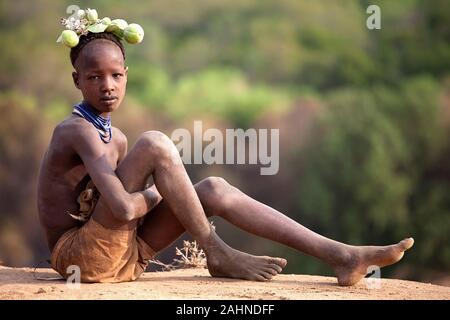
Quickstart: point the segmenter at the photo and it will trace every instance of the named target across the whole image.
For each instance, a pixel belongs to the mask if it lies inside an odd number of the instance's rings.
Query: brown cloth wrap
[[[66,279],[72,274],[67,272],[69,265],[77,265],[80,269],[80,274],[81,282],[119,282],[132,281],[136,279],[144,272],[147,265],[147,260],[152,259],[156,253],[137,235],[137,229],[125,230],[112,230],[104,227],[92,218],[86,217],[89,220],[81,227],[76,227],[69,230],[60,237],[53,250],[51,258],[51,263],[53,268]],[[86,197],[87,193],[94,195],[96,191],[92,184],[88,184],[87,188],[82,193],[78,199],[80,206],[81,212],[87,212],[92,213],[94,207],[97,201],[98,197]],[[88,200],[93,200],[91,208],[86,209],[85,205]],[[84,201],[83,205],[80,200]]]

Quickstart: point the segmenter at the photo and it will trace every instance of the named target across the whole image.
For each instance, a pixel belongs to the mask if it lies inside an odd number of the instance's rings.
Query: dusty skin
[[[241,299],[288,300],[317,299],[321,300],[332,299],[361,299],[390,300],[441,299],[450,300],[450,292],[449,287],[410,281],[391,279],[381,279],[381,285],[379,289],[369,289],[365,279],[350,287],[337,286],[336,278],[319,276],[283,274],[277,276],[271,281],[261,282],[209,277],[207,269],[188,269],[166,272],[146,272],[137,281],[117,284],[82,284],[80,289],[69,288],[64,281],[44,281],[35,279],[32,268],[9,268],[0,266],[0,299],[90,299],[94,300],[109,299],[119,300],[126,299],[209,299],[220,300]],[[59,276],[52,269],[38,269],[36,276],[44,278]]]

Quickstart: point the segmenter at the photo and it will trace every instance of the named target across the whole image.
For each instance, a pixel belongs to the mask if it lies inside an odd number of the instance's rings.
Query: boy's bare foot
[[[384,246],[369,246],[351,247],[351,252],[349,252],[346,263],[334,266],[333,267],[337,277],[339,285],[344,286],[350,286],[356,283],[366,276],[368,267],[372,265],[378,266],[379,268],[393,264],[399,261],[403,256],[405,251],[412,247],[414,243],[413,238],[407,238],[394,245]]]
[[[287,263],[286,259],[263,256],[255,256],[241,252],[230,247],[220,240],[217,243],[205,250],[207,257],[207,264],[209,272],[213,277],[225,277],[249,280],[258,281],[264,281],[272,279],[272,277],[280,273]]]

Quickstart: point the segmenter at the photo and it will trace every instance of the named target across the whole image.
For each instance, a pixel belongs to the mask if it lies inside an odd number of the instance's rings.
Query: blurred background
[[[450,42],[450,6],[447,0],[421,0],[381,1],[347,0],[339,1],[255,0],[51,1],[0,0],[0,264],[11,266],[33,266],[50,257],[37,215],[36,183],[39,166],[55,125],[69,115],[73,105],[82,99],[80,92],[73,86],[68,48],[55,42],[63,28],[58,22],[70,4],[98,9],[99,17],[122,18],[142,25],[146,33],[142,45],[126,45],[129,70],[127,95],[120,109],[113,116],[113,124],[128,135],[130,148],[140,133],[149,129],[160,130],[169,135],[176,128],[193,129],[193,120],[203,120],[203,128],[280,128],[280,170],[276,176],[260,176],[260,165],[187,165],[193,183],[211,175],[222,176],[247,194],[273,207],[317,232],[334,239],[356,245],[387,245],[409,236],[415,237],[415,245],[399,264],[383,269],[380,275],[450,285]],[[320,261],[273,242],[252,236],[218,219],[214,219],[219,234],[232,246],[251,253],[286,257],[289,263],[285,273],[332,275],[331,270]],[[368,30],[366,9],[370,3],[381,7],[381,30]],[[159,256],[162,261],[170,262],[175,249],[171,246]]]

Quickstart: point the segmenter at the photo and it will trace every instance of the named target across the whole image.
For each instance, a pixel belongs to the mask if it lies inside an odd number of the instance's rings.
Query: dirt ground
[[[94,300],[107,299],[162,299],[166,300],[179,299],[185,300],[208,299],[219,300],[242,299],[258,299],[269,300],[273,299],[292,300],[315,299],[323,300],[330,299],[347,299],[404,300],[429,299],[450,300],[450,287],[410,281],[391,279],[382,279],[377,285],[364,279],[356,285],[351,287],[339,287],[335,278],[329,277],[288,274],[282,274],[267,282],[257,282],[218,278],[211,278],[206,269],[188,269],[165,272],[147,272],[138,280],[134,282],[115,284],[81,284],[79,288],[69,287],[64,280],[40,280],[35,278],[50,278],[58,277],[57,273],[50,269],[38,269],[34,274],[32,268],[12,268],[0,266],[0,300],[21,299],[31,300],[40,299],[90,299]]]

